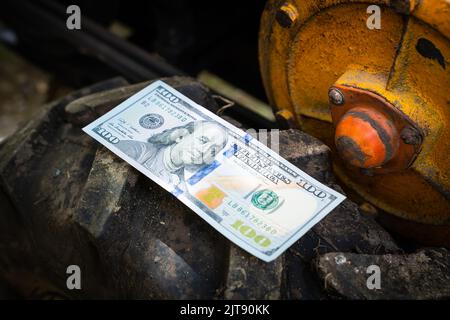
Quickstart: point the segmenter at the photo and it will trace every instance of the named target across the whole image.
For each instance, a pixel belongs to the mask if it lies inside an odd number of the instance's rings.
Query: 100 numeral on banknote
[[[264,261],[272,261],[277,257],[341,202],[345,197],[317,181],[241,130],[228,123],[163,82],[156,81],[83,129],[88,134],[145,175],[166,189],[225,236],[239,246]]]

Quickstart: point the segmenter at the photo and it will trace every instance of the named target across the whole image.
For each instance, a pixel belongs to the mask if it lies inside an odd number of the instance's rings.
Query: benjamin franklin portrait
[[[147,142],[142,142],[130,140],[121,141],[116,145],[119,149],[142,165],[164,181],[178,187],[182,190],[185,190],[184,175],[184,170],[188,168],[193,171],[205,165],[211,164],[214,160],[216,155],[227,145],[227,132],[226,128],[214,121],[195,121],[183,126],[168,129],[149,138]]]

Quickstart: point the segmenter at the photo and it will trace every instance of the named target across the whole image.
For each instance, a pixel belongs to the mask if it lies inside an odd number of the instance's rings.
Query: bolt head
[[[342,92],[336,88],[331,88],[328,93],[329,98],[330,102],[336,105],[340,105],[344,104],[344,96]]]
[[[411,127],[405,127],[401,132],[400,136],[403,141],[405,144],[414,145],[418,145],[421,143],[422,139],[421,135],[420,134],[415,128]]]
[[[284,28],[290,28],[297,20],[298,16],[298,12],[295,6],[291,4],[283,4],[278,10],[275,17],[280,26]]]

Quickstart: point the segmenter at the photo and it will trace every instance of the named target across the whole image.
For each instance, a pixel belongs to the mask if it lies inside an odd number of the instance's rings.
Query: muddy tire
[[[347,200],[274,262],[266,263],[255,258],[232,244],[198,216],[158,185],[144,176],[82,132],[80,126],[109,109],[135,92],[144,85],[126,87],[124,80],[114,79],[74,93],[59,101],[45,107],[39,117],[30,122],[0,147],[0,264],[1,276],[24,297],[41,298],[76,298],[195,299],[199,298],[252,299],[311,299],[328,297],[323,282],[314,268],[314,258],[327,252],[363,252],[369,254],[400,253],[399,249],[390,236],[371,218],[360,214],[356,205]],[[318,140],[295,129],[281,132],[280,151],[281,155],[319,180],[339,190],[333,179],[329,166],[329,149]],[[218,107],[207,88],[189,78],[172,78],[164,80],[200,104],[215,112]],[[66,269],[70,265],[79,265],[82,273],[82,290],[68,290]],[[237,124],[236,119],[227,119]]]

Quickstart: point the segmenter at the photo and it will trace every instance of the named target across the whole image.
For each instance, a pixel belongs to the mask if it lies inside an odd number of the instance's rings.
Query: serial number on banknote
[[[156,81],[84,128],[85,132],[148,177],[163,187],[234,243],[264,261],[271,261],[276,258],[346,198],[342,195],[322,184],[284,159],[276,152],[255,139],[250,134],[240,130],[190,99],[162,81]]]

